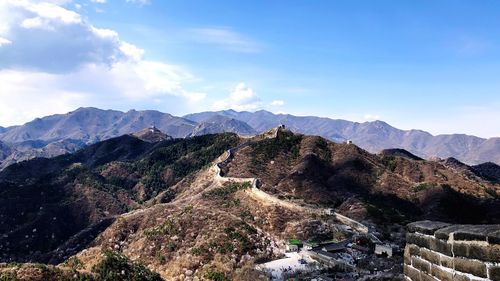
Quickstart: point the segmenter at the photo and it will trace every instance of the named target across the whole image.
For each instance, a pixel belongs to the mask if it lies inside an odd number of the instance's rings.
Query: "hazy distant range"
[[[233,132],[243,135],[250,135],[265,131],[282,124],[293,131],[310,135],[319,135],[337,142],[351,141],[355,144],[373,153],[389,148],[403,148],[423,158],[437,157],[442,158],[453,157],[467,164],[477,164],[485,162],[492,162],[500,164],[500,137],[486,139],[463,134],[433,135],[421,130],[401,130],[381,121],[359,123],[345,120],[306,116],[297,116],[286,114],[275,114],[262,110],[254,112],[239,112],[231,110],[195,113],[180,117],[152,110],[142,111],[133,110],[125,112],[92,108],[80,108],[72,112],[39,118],[20,126],[14,126],[6,128],[0,127],[0,170],[13,162],[38,157],[50,157],[75,151],[89,144],[106,139],[139,131],[154,124],[159,129],[168,135],[178,138],[222,132]]]

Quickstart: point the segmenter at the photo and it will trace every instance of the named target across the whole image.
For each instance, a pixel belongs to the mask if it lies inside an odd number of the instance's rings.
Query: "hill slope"
[[[197,137],[184,140],[180,139],[152,143],[127,135],[94,144],[73,154],[65,155],[50,159],[39,158],[11,165],[0,173],[0,261],[31,261],[58,262],[66,256],[82,248],[111,223],[116,216],[133,209],[141,208],[143,203],[164,192],[159,200],[170,200],[169,188],[189,174],[202,168],[227,149],[236,145],[238,140],[235,135],[222,134]],[[79,237],[79,233],[85,230],[85,238]]]
[[[355,234],[327,210],[333,210],[369,226],[384,243],[402,243],[399,233],[406,222],[428,218],[460,223],[498,222],[500,206],[500,185],[467,172],[471,167],[451,161],[446,163],[413,159],[406,154],[402,157],[394,154],[374,155],[352,144],[338,144],[319,137],[296,134],[284,129],[279,129],[251,138],[239,138],[233,134],[209,135],[182,140],[147,143],[131,136],[125,136],[98,143],[76,153],[51,159],[38,159],[13,165],[0,174],[0,219],[0,245],[4,260],[38,260],[56,263],[79,251],[71,260],[78,260],[82,274],[102,265],[110,251],[146,266],[168,280],[181,276],[204,278],[216,276],[238,280],[266,280],[252,268],[255,263],[282,257],[286,241],[291,238],[319,241],[331,239],[350,239]],[[398,256],[385,261],[387,268],[398,271]],[[359,261],[360,266],[368,265],[373,256]]]

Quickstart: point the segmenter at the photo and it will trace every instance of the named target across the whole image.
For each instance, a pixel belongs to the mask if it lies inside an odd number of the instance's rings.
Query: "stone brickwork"
[[[407,242],[404,254],[404,272],[406,280],[417,281],[438,280],[449,281],[453,280],[460,281],[500,281],[500,225],[451,225],[446,223],[429,221],[420,221],[408,225]]]

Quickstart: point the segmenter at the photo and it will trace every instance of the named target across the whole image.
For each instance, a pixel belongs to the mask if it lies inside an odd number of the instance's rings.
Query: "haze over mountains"
[[[153,125],[169,136],[177,138],[224,132],[233,132],[243,135],[250,135],[265,131],[284,123],[290,130],[310,135],[318,135],[337,142],[351,140],[357,145],[373,153],[377,153],[384,149],[393,148],[403,148],[420,157],[428,159],[432,157],[448,158],[453,157],[465,163],[476,164],[487,162],[500,163],[500,138],[487,139],[462,134],[442,135],[434,136],[427,132],[419,130],[401,130],[381,121],[359,123],[350,121],[309,116],[297,116],[286,114],[274,114],[264,110],[253,112],[239,112],[231,110],[190,114],[183,117],[177,117],[169,114],[151,110],[143,111],[132,110],[125,112],[92,108],[81,108],[66,114],[59,114],[36,119],[21,126],[15,126],[6,128],[0,127],[0,168],[4,168],[12,163],[36,157],[50,157],[75,151],[89,144],[114,137],[137,132]]]

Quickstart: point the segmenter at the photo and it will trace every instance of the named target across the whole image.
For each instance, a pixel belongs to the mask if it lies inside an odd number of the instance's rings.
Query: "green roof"
[[[294,245],[302,245],[302,242],[300,240],[296,239],[290,239],[288,242],[289,244]]]

